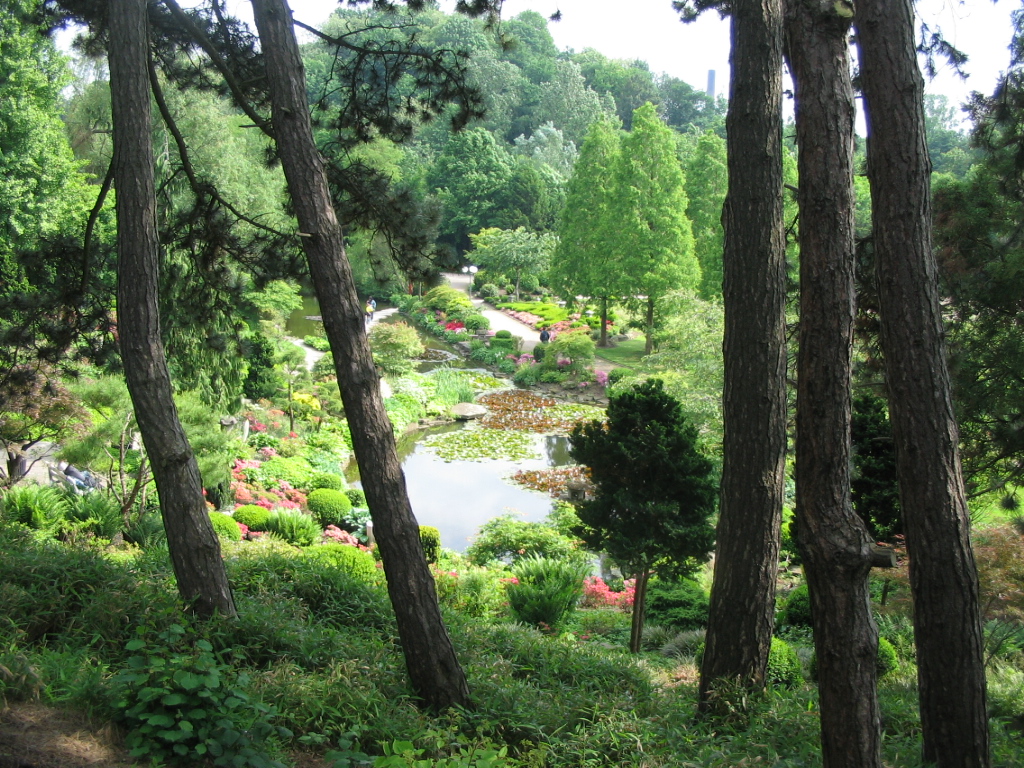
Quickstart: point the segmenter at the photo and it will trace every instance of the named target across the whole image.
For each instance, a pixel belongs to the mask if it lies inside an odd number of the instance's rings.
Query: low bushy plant
[[[307,548],[303,551],[301,556],[307,560],[316,562],[324,566],[336,568],[355,578],[369,582],[375,582],[378,577],[376,562],[371,554],[356,547],[345,544],[333,543],[326,543]]]
[[[777,623],[781,626],[812,626],[811,613],[811,606],[808,587],[805,583],[797,586],[790,592],[777,618]]]
[[[424,348],[415,329],[405,322],[383,323],[373,326],[369,335],[370,344],[374,362],[386,376],[402,376],[412,371],[415,365],[415,359],[422,355]]]
[[[294,488],[307,488],[314,470],[307,460],[299,457],[290,457],[276,456],[262,463],[258,470],[259,475],[269,486],[273,486],[283,481],[289,484]]]
[[[314,349],[321,352],[326,352],[330,351],[330,344],[326,336],[307,335],[303,338],[303,342]]]
[[[512,338],[512,333],[507,330],[503,329],[496,332],[493,338],[495,340],[507,340]]]
[[[420,525],[419,530],[420,541],[427,563],[436,563],[440,554],[441,546],[441,536],[438,528],[431,526],[426,526]]]
[[[224,513],[218,512],[210,512],[209,517],[214,530],[217,535],[236,541],[241,540],[242,534],[238,522],[232,517]]]
[[[791,688],[799,684],[802,680],[800,661],[794,648],[787,642],[777,637],[772,637],[765,680],[768,685],[787,688]]]
[[[521,558],[511,570],[517,582],[508,584],[507,591],[510,609],[519,621],[550,631],[559,629],[568,616],[575,610],[583,592],[583,580],[589,572],[589,563],[570,560],[558,560],[534,555]]]
[[[109,693],[112,715],[129,730],[125,742],[133,757],[187,765],[209,760],[213,765],[237,768],[284,768],[283,764],[267,756],[266,741],[274,737],[291,738],[291,732],[270,725],[275,713],[272,708],[251,699],[245,689],[248,680],[245,675],[235,675],[231,667],[218,661],[208,640],[190,638],[181,625],[173,625],[153,638],[145,628],[140,628],[139,636],[127,644],[127,650],[133,654],[111,681]]]
[[[678,630],[693,630],[706,626],[709,608],[709,600],[702,587],[695,582],[687,579],[676,581],[664,581],[660,579],[653,579],[648,585],[646,609],[646,619],[653,623]]]
[[[329,525],[335,525],[340,528],[349,529],[348,519],[352,506],[348,496],[343,491],[326,488],[320,488],[310,493],[307,499],[307,506],[321,527],[325,527]]]
[[[233,517],[236,522],[245,526],[252,531],[262,532],[267,530],[267,523],[271,514],[269,510],[262,506],[253,504],[248,504],[238,508],[233,512]]]
[[[467,558],[472,564],[483,565],[493,561],[515,562],[524,556],[539,555],[554,559],[585,559],[585,555],[578,550],[575,540],[558,532],[555,528],[547,524],[522,521],[509,513],[489,520],[481,526],[476,537],[465,552]]]
[[[353,508],[357,507],[364,508],[367,506],[366,501],[366,497],[364,491],[360,489],[347,489],[343,491],[348,498]]]
[[[480,287],[479,292],[480,297],[484,299],[492,299],[497,298],[500,294],[500,290],[497,285],[490,283],[486,283]]]
[[[347,484],[343,476],[339,474],[331,472],[315,472],[311,477],[308,488],[311,492],[320,489],[328,489],[340,491],[345,490]]]
[[[56,532],[63,523],[71,508],[70,502],[66,493],[54,487],[34,485],[22,485],[9,488],[0,500],[0,519],[23,524],[37,530]]]
[[[298,546],[310,546],[320,538],[322,532],[320,527],[314,519],[308,515],[294,511],[279,510],[271,513],[266,525],[267,531],[277,535],[289,543]]]
[[[120,503],[105,491],[95,490],[85,494],[68,496],[69,504],[63,527],[62,536],[69,540],[76,540],[78,534],[90,535],[109,540],[122,530],[125,525]]]

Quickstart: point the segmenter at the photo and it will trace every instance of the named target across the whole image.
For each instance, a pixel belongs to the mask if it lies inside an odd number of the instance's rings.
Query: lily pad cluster
[[[510,390],[481,396],[477,401],[488,408],[490,412],[481,422],[483,426],[493,429],[527,431],[546,434],[568,434],[576,422],[604,418],[604,410],[596,407],[576,404],[559,404],[553,399],[540,396],[526,390]]]
[[[514,461],[541,458],[536,443],[530,433],[474,428],[467,428],[461,430],[430,436],[420,443],[445,461],[483,461],[488,459],[509,460]]]
[[[512,481],[529,489],[545,492],[556,498],[565,495],[568,482],[575,480],[589,484],[589,468],[581,466],[568,466],[537,470],[519,470],[511,476]]]

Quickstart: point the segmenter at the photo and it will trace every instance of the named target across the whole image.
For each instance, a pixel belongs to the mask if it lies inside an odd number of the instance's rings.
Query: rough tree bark
[[[738,678],[756,688],[763,684],[773,627],[780,521],[784,490],[785,434],[785,277],[782,193],[782,14],[780,0],[734,0],[732,10],[731,91],[727,118],[729,191],[722,214],[725,233],[723,290],[725,309],[724,457],[720,513],[708,632],[700,679],[700,708],[707,711],[711,693],[717,680]]]
[[[434,582],[421,547],[418,524],[413,515],[398,458],[392,426],[385,412],[365,332],[363,317],[343,243],[342,232],[331,201],[323,160],[316,149],[308,110],[304,71],[293,29],[291,11],[285,0],[253,0],[252,4],[264,56],[272,107],[273,132],[301,232],[301,239],[321,309],[325,330],[331,346],[342,396],[386,574],[408,672],[416,694],[432,709],[469,705],[469,688],[440,614]]]
[[[862,520],[853,510],[850,497],[852,348],[855,310],[854,264],[854,108],[848,39],[853,8],[830,0],[788,0],[786,7],[786,57],[794,80],[799,177],[800,234],[800,309],[796,427],[796,527],[811,599],[818,678],[823,765],[827,768],[881,768],[881,730],[876,688],[877,631],[872,618],[868,580],[872,558],[872,541]]]
[[[965,768],[989,765],[988,725],[977,576],[972,549],[943,341],[936,265],[931,244],[930,163],[925,141],[922,79],[916,59],[911,0],[864,0],[857,5],[857,33],[868,129],[868,166],[873,208],[873,233],[883,349],[905,532],[910,560],[924,759],[942,766]]]
[[[148,71],[148,26],[145,0],[110,0],[109,60],[113,121],[114,175],[117,194],[118,302],[118,334],[129,392],[155,480],[172,562],[180,594],[198,615],[236,614],[219,545],[207,511],[198,466],[177,414],[161,336],[158,302],[159,255]]]

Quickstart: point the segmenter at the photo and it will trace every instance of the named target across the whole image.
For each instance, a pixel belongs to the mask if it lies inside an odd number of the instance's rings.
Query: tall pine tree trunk
[[[109,60],[114,139],[114,177],[117,196],[118,298],[118,334],[129,393],[155,479],[172,563],[180,594],[197,614],[208,617],[216,612],[234,616],[235,610],[217,538],[207,511],[197,463],[177,414],[161,336],[158,303],[159,249],[151,131],[151,112],[148,76],[148,29],[146,0],[110,0]]]
[[[701,668],[700,708],[706,710],[716,680],[738,678],[755,688],[763,685],[774,620],[774,600],[784,482],[786,435],[785,275],[782,194],[782,13],[780,0],[735,0],[732,4],[731,91],[727,118],[729,190],[722,214],[725,232],[723,293],[725,309],[724,460],[714,576],[706,646]]]
[[[853,10],[829,0],[790,0],[786,7],[787,60],[794,80],[799,173],[800,239],[800,305],[796,455],[796,514],[797,536],[810,592],[820,699],[822,753],[824,768],[881,768],[881,730],[876,688],[877,630],[873,622],[868,585],[873,543],[860,517],[853,510],[850,497],[852,348],[854,315],[854,110],[848,39]]]
[[[637,654],[641,649],[643,629],[645,623],[646,607],[646,594],[650,576],[650,568],[645,566],[635,576],[633,608],[631,619],[630,651]]]
[[[865,0],[857,5],[857,34],[868,127],[868,172],[871,185],[876,273],[881,322],[881,344],[884,353],[904,526],[910,562],[924,759],[943,767],[970,768],[989,765],[988,725],[977,575],[969,534],[969,526],[942,334],[937,272],[931,241],[930,163],[925,139],[922,80],[916,58],[911,0]]]
[[[365,333],[363,317],[343,243],[342,233],[331,200],[323,161],[315,145],[307,102],[304,72],[292,24],[291,11],[284,0],[252,0],[261,42],[272,104],[273,131],[299,225],[305,236],[301,238],[332,351],[342,396],[386,574],[408,672],[416,694],[432,709],[440,710],[453,705],[469,706],[469,689],[440,614],[434,583],[421,546],[418,525],[413,515],[397,455],[392,426],[386,414]]]

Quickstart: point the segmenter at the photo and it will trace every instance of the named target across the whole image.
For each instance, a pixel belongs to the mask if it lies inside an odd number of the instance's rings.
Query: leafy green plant
[[[574,539],[561,533],[552,526],[544,523],[522,521],[509,513],[491,519],[481,526],[477,535],[466,551],[466,557],[470,563],[483,566],[494,561],[505,561],[514,562],[526,556],[541,556],[553,559],[585,559],[586,555],[578,550]]]
[[[314,349],[321,352],[326,352],[330,351],[330,344],[328,340],[325,336],[306,335],[303,339],[303,342]]]
[[[777,637],[772,637],[765,679],[767,684],[781,687],[790,688],[798,684],[802,681],[800,662],[795,650],[789,643]]]
[[[307,500],[307,506],[322,528],[332,525],[349,530],[348,518],[352,508],[350,499],[343,491],[326,488],[320,488],[310,493]]]
[[[781,626],[811,626],[811,607],[808,587],[805,583],[797,586],[790,592],[777,618],[777,623]]]
[[[365,508],[367,503],[365,493],[360,489],[346,489],[344,492],[349,499],[352,507],[356,507]]]
[[[314,471],[308,461],[302,458],[277,456],[265,461],[257,470],[259,476],[269,486],[275,485],[282,481],[286,482],[294,488],[307,488]]]
[[[695,582],[685,579],[677,581],[665,581],[658,579],[649,582],[647,596],[647,618],[653,623],[679,630],[693,630],[706,626],[709,607],[709,600],[703,589]]]
[[[374,558],[370,553],[346,544],[334,543],[327,543],[306,548],[302,553],[302,559],[339,569],[358,579],[372,582],[376,580],[378,572]]]
[[[441,536],[438,528],[431,526],[425,526],[421,525],[419,528],[420,541],[424,552],[425,557],[428,563],[436,563],[439,556],[441,547]]]
[[[22,485],[9,488],[0,500],[0,519],[21,523],[37,530],[56,532],[63,523],[71,509],[71,505],[67,495],[59,489],[53,487],[33,485]]]
[[[435,389],[433,400],[442,406],[448,406],[463,402],[472,402],[475,398],[475,389],[469,377],[464,373],[448,367],[443,367],[435,370],[432,376]]]
[[[297,546],[308,546],[314,543],[320,538],[322,531],[320,527],[313,518],[300,512],[279,510],[271,513],[266,525],[267,531],[276,534],[288,542]]]
[[[123,529],[124,521],[121,506],[113,497],[99,490],[85,494],[69,497],[70,508],[66,516],[66,523],[73,523],[84,532],[101,538],[110,539]]]
[[[241,540],[241,530],[237,522],[232,516],[219,512],[211,512],[209,515],[211,523],[218,536],[222,536],[235,541]]]
[[[387,376],[401,376],[413,370],[416,358],[423,354],[424,347],[416,330],[405,322],[376,324],[370,331],[369,339],[374,362]]]
[[[329,489],[338,491],[342,491],[346,489],[346,483],[344,477],[339,474],[331,472],[315,472],[309,482],[308,488],[311,492],[320,489]]]
[[[217,659],[209,641],[193,640],[181,625],[172,625],[152,638],[148,628],[140,627],[136,638],[127,643],[127,650],[133,654],[110,682],[110,702],[113,715],[128,727],[126,742],[132,756],[178,763],[193,763],[197,760],[211,760],[217,766],[264,768],[284,768],[283,764],[266,755],[266,742],[273,738],[291,738],[291,732],[270,725],[275,713],[272,708],[251,699],[245,689],[248,680],[245,675],[235,675],[230,667]]]
[[[260,532],[267,530],[267,524],[271,514],[269,510],[262,506],[253,504],[248,504],[240,507],[234,511],[233,518],[237,523],[245,525],[249,530]]]
[[[535,555],[522,558],[511,570],[517,582],[509,584],[507,592],[511,610],[518,620],[524,623],[551,630],[557,629],[575,609],[583,593],[583,581],[589,572],[589,564],[584,562],[557,560]]]

